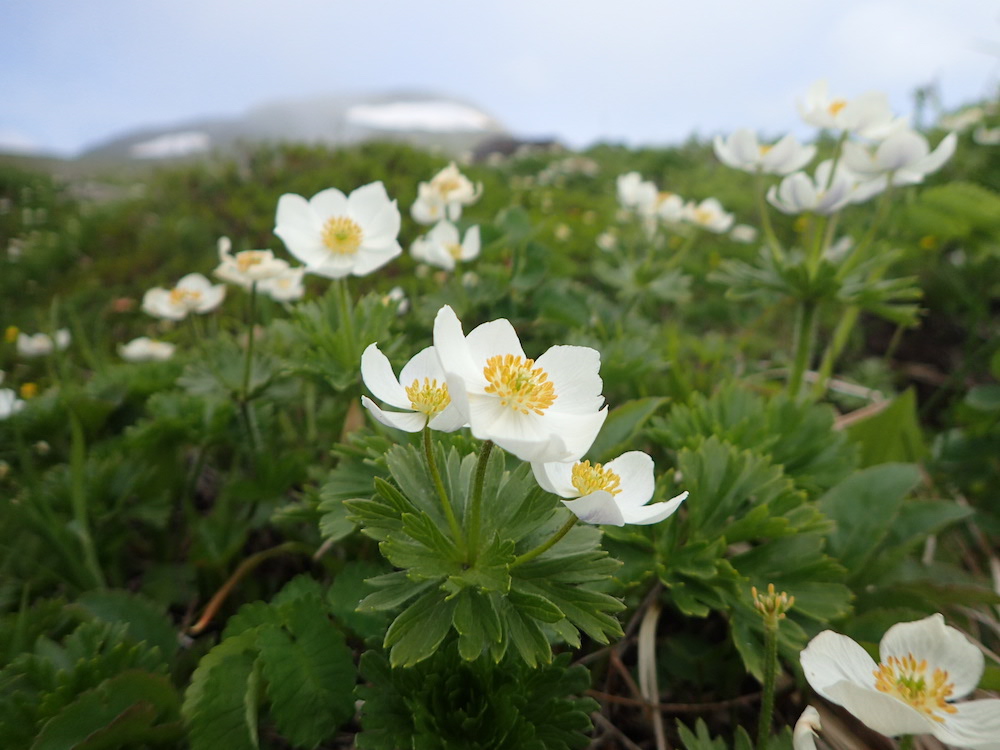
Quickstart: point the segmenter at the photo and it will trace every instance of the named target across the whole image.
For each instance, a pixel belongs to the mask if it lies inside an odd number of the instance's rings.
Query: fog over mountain
[[[80,156],[80,160],[123,161],[145,161],[195,157],[201,154],[231,149],[239,145],[266,142],[294,142],[341,145],[376,139],[399,140],[425,147],[436,147],[455,154],[472,150],[491,140],[509,137],[508,130],[496,119],[469,102],[429,92],[397,92],[384,94],[334,95],[270,103],[255,107],[239,117],[211,117],[138,130],[119,135],[86,150]]]

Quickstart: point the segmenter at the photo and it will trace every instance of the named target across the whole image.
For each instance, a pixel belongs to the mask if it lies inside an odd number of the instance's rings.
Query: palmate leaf
[[[620,564],[600,548],[600,531],[592,527],[576,527],[547,552],[521,565],[513,565],[515,559],[550,538],[569,518],[568,511],[537,487],[526,464],[508,473],[501,449],[493,449],[484,475],[480,538],[484,541],[474,557],[467,556],[446,522],[422,455],[413,447],[397,446],[388,452],[387,461],[396,484],[377,480],[374,499],[347,501],[353,520],[363,523],[363,533],[381,541],[380,551],[399,571],[370,579],[369,584],[377,589],[359,602],[359,611],[378,611],[406,605],[387,630],[384,642],[392,666],[413,665],[431,656],[454,630],[461,656],[471,661],[486,651],[497,661],[512,649],[530,665],[550,661],[552,635],[578,645],[580,630],[602,643],[622,633],[615,614],[624,608],[619,600],[597,589],[609,581]],[[473,453],[461,458],[454,448],[446,452],[437,448],[437,463],[460,525],[466,521],[467,500],[478,459]]]

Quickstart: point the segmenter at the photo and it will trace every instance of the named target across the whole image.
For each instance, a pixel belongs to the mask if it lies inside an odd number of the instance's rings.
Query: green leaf
[[[361,601],[373,593],[373,586],[366,581],[386,571],[387,566],[373,562],[363,561],[353,561],[346,564],[336,576],[327,593],[327,603],[332,614],[355,633],[367,639],[376,639],[381,640],[388,624],[388,617],[380,612],[360,611]]]
[[[829,551],[857,577],[863,575],[868,562],[876,552],[879,544],[884,540],[896,518],[904,498],[920,481],[919,469],[911,464],[885,464],[866,469],[849,477],[825,494],[819,501],[820,509],[837,524],[829,539]]]
[[[861,449],[861,466],[869,466],[892,462],[919,463],[927,453],[917,415],[915,391],[909,388],[881,412],[848,427],[848,435]]]
[[[100,590],[83,593],[73,605],[82,609],[92,617],[107,622],[123,622],[127,624],[129,637],[138,642],[145,642],[151,646],[159,648],[165,659],[170,660],[177,649],[177,631],[162,607],[140,595],[118,590]]]
[[[352,655],[339,631],[312,598],[296,600],[280,608],[285,627],[262,627],[257,634],[261,672],[266,681],[272,716],[280,732],[295,745],[314,747],[331,735],[353,714],[353,690],[356,678]]]
[[[469,589],[464,589],[457,595],[452,624],[459,635],[458,646],[461,657],[471,662],[485,650],[502,641],[503,633],[499,616],[497,610],[494,596],[479,594]]]
[[[1000,411],[1000,385],[994,384],[983,385],[975,386],[969,390],[964,399],[965,404],[978,411],[986,412],[990,413]]]
[[[432,655],[447,634],[451,626],[454,610],[457,604],[454,599],[447,600],[442,591],[429,591],[408,607],[396,618],[387,631],[383,646],[390,649],[390,663],[394,666],[411,666]]]
[[[189,728],[192,750],[217,750],[224,747],[228,750],[255,750],[259,747],[255,722],[258,700],[257,692],[251,679],[256,659],[256,631],[247,631],[238,636],[224,640],[204,656],[193,674],[184,699],[182,713]]]
[[[371,612],[394,609],[400,606],[414,597],[427,591],[436,585],[436,581],[426,581],[416,582],[409,578],[405,571],[398,571],[367,579],[368,584],[378,589],[359,602],[357,608],[358,612]]]

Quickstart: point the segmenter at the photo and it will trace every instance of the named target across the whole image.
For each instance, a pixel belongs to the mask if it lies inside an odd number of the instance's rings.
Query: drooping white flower
[[[158,318],[178,321],[184,319],[191,312],[202,314],[210,312],[219,306],[224,301],[226,288],[224,284],[213,285],[206,277],[199,273],[190,273],[181,278],[173,289],[166,289],[158,287],[148,290],[143,297],[142,308],[146,313]]]
[[[0,391],[0,420],[4,420],[21,411],[25,407],[26,402],[18,398],[14,390],[3,387]]]
[[[454,270],[457,262],[471,260],[479,255],[481,242],[479,227],[473,226],[467,230],[464,239],[460,237],[459,231],[455,225],[447,221],[440,221],[426,235],[415,240],[411,247],[411,253],[416,259],[449,271]]]
[[[735,220],[733,214],[726,212],[719,201],[714,198],[709,198],[698,203],[690,202],[685,205],[683,216],[685,221],[715,233],[723,233],[729,230]]]
[[[563,503],[584,522],[620,526],[627,524],[651,525],[663,520],[674,513],[687,496],[685,492],[666,502],[647,505],[655,489],[654,467],[652,459],[645,453],[631,450],[604,465],[597,463],[592,465],[591,461],[532,463],[532,469],[537,481],[542,488],[565,499]]]
[[[490,440],[523,460],[542,462],[577,460],[589,449],[607,415],[599,373],[600,355],[595,349],[577,346],[553,346],[535,361],[526,357],[514,328],[507,319],[499,319],[480,325],[464,336],[461,323],[450,306],[443,306],[437,315],[434,326],[434,344],[447,378],[451,397],[465,416],[474,436],[482,440]]]
[[[402,248],[397,240],[401,219],[395,200],[390,200],[382,183],[374,182],[356,189],[347,196],[335,187],[323,190],[308,200],[296,194],[285,194],[279,199],[274,232],[284,241],[290,253],[304,264],[307,272],[330,278],[340,278],[351,274],[361,276],[368,274],[401,254]]]
[[[286,260],[275,258],[271,250],[249,250],[237,252],[234,256],[231,252],[231,242],[228,237],[221,237],[218,242],[218,249],[220,264],[214,271],[215,275],[225,281],[249,289],[256,282],[260,282],[278,277],[290,268]]]
[[[118,350],[121,357],[129,362],[160,361],[169,359],[175,352],[175,345],[169,343],[151,339],[147,337],[139,337],[127,343],[119,346]]]
[[[976,689],[984,669],[984,656],[960,631],[945,625],[942,615],[936,614],[921,620],[893,625],[883,636],[879,649],[881,662],[877,665],[858,643],[831,630],[817,635],[799,655],[806,678],[815,691],[828,700],[842,706],[870,728],[885,735],[932,734],[944,744],[975,750],[997,750],[1000,746],[1000,698],[953,703]]]
[[[906,120],[903,118],[895,118],[890,107],[885,93],[875,91],[867,92],[851,100],[839,97],[830,97],[826,80],[820,80],[810,86],[803,101],[797,102],[800,115],[805,122],[816,127],[848,132],[867,138],[883,138]]]
[[[418,184],[418,199],[411,208],[411,215],[417,223],[430,224],[445,219],[456,222],[461,216],[462,208],[475,202],[482,194],[482,184],[473,184],[458,168],[454,161],[431,178],[429,183],[422,182]]]
[[[815,739],[816,733],[822,729],[819,712],[812,706],[807,706],[796,722],[793,732],[793,750],[816,750],[816,746]]]
[[[366,396],[362,396],[362,403],[377,421],[390,427],[410,432],[418,432],[426,425],[432,429],[451,432],[465,426],[465,419],[450,397],[448,384],[433,346],[426,348],[410,359],[400,372],[399,380],[395,377],[390,362],[374,343],[365,348],[361,362],[361,372],[364,383],[377,398],[389,405],[406,411],[385,411]]]
[[[280,275],[258,282],[257,288],[260,293],[266,294],[276,301],[283,302],[295,301],[302,298],[305,293],[304,281],[305,267],[289,267]]]
[[[71,340],[69,329],[63,328],[56,331],[54,338],[44,333],[38,333],[31,335],[20,332],[17,337],[16,344],[17,352],[22,356],[31,358],[51,355],[55,350],[62,351],[68,348]]]
[[[844,142],[842,158],[844,163],[852,172],[864,178],[871,178],[892,175],[893,184],[900,185],[920,183],[924,176],[937,170],[954,154],[958,138],[953,132],[946,136],[932,152],[924,136],[909,128],[899,128],[890,134],[872,150],[855,142]]]
[[[752,173],[759,172],[778,175],[786,175],[801,169],[812,160],[816,152],[816,146],[800,144],[793,134],[788,134],[773,145],[760,144],[755,132],[749,129],[737,129],[727,139],[717,135],[714,141],[715,155],[725,164],[733,168]]]

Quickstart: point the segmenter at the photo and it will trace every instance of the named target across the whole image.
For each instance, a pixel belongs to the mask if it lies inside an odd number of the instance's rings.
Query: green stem
[[[434,455],[430,428],[426,424],[423,429],[423,446],[429,471],[442,504],[444,512],[461,555],[465,558],[465,539],[444,486]]]
[[[357,358],[356,334],[352,303],[346,277],[336,279],[336,291],[338,299],[340,323],[343,334],[348,345],[348,361],[354,362]]]
[[[682,265],[683,261],[701,233],[701,230],[696,227],[694,227],[689,235],[681,246],[674,255],[662,267],[668,270]]]
[[[909,750],[913,747],[914,739],[914,735],[903,735],[899,740],[898,746],[899,750]]]
[[[256,282],[252,282],[250,290],[248,323],[247,324],[248,337],[240,398],[245,404],[249,399],[252,365],[255,343],[256,303],[257,295],[257,286]]]
[[[817,305],[814,301],[810,300],[800,301],[796,323],[795,342],[793,368],[788,381],[788,393],[794,400],[799,397],[805,373],[810,362],[815,334]]]
[[[575,526],[579,519],[576,515],[571,514],[570,518],[566,522],[550,539],[530,551],[519,556],[513,561],[509,567],[513,568],[525,563],[539,556],[556,544],[560,540]]]
[[[837,279],[843,279],[864,259],[864,255],[874,239],[876,232],[887,216],[891,202],[891,197],[893,190],[892,178],[890,177],[886,189],[881,196],[874,216],[863,238],[851,249],[837,273]]]
[[[479,456],[475,475],[473,480],[468,527],[468,539],[467,558],[470,564],[474,563],[477,556],[480,540],[481,513],[482,497],[487,465],[494,444],[490,439],[483,443]]]
[[[755,187],[755,195],[760,221],[772,258],[776,265],[780,266],[784,253],[782,246],[775,233],[765,198],[763,174],[759,170],[756,174]]]
[[[811,395],[815,399],[821,398],[825,395],[829,381],[832,376],[834,364],[846,345],[852,330],[859,316],[860,308],[852,305],[844,311],[836,327],[829,343],[823,355],[818,371],[818,377],[813,386]]]
[[[764,617],[765,635],[765,651],[763,664],[764,672],[763,693],[758,727],[757,750],[767,750],[773,714],[776,676],[778,668],[778,655],[777,651],[778,631],[778,618],[772,615]]]
[[[106,588],[106,581],[101,570],[90,530],[87,504],[86,479],[86,446],[83,428],[78,416],[71,408],[69,413],[71,433],[70,467],[71,483],[71,500],[76,532],[83,548],[84,564],[97,588]]]

